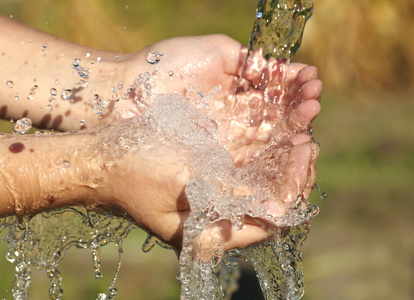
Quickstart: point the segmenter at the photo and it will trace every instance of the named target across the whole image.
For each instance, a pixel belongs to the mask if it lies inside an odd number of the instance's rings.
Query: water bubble
[[[28,94],[27,99],[28,100],[33,100],[34,99],[34,95],[36,95],[32,92]]]
[[[326,199],[328,197],[328,193],[327,192],[323,192],[321,195],[322,200],[323,199]]]
[[[117,296],[118,292],[116,288],[112,286],[108,289],[108,292],[109,296],[113,297]]]
[[[32,122],[30,118],[25,117],[17,121],[14,126],[13,131],[14,133],[23,134],[30,130],[32,126]]]
[[[156,64],[160,61],[160,57],[164,55],[161,53],[155,52],[157,51],[151,51],[153,52],[149,52],[146,58],[146,61],[150,64]]]
[[[93,107],[93,111],[94,113],[99,115],[100,114],[103,112],[103,106],[100,104],[95,104]]]
[[[94,277],[97,279],[101,279],[103,276],[100,270],[98,269],[94,271]]]
[[[12,88],[13,88],[13,83],[14,85],[13,81],[9,80],[5,82],[7,87]]]
[[[55,88],[51,88],[50,90],[50,94],[53,96],[57,96],[57,90]]]
[[[70,99],[72,96],[72,90],[70,89],[65,89],[62,93],[62,98],[66,100]]]
[[[130,94],[131,94],[134,89],[132,85],[128,86],[126,93],[129,95]]]
[[[97,299],[95,300],[106,300],[107,298],[106,294],[104,293],[99,293]]]
[[[79,58],[75,58],[77,59],[74,59],[72,63],[72,67],[75,69],[79,68],[81,64],[81,60]]]
[[[70,161],[66,160],[63,160],[62,159],[61,164],[64,168],[68,168],[72,166],[71,165]]]
[[[78,70],[78,75],[83,78],[85,79],[89,76],[90,70],[82,67],[81,66]]]

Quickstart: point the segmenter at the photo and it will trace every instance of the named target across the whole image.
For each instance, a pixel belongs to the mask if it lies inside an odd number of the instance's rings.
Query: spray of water
[[[144,115],[136,120],[137,128],[134,128],[134,138],[125,140],[121,133],[115,152],[134,151],[136,136],[142,141],[154,142],[153,138],[189,146],[193,152],[194,160],[192,166],[196,173],[188,184],[185,192],[191,207],[191,212],[184,226],[183,248],[180,257],[180,271],[177,277],[182,283],[181,299],[228,299],[236,289],[239,272],[237,265],[239,259],[250,261],[254,267],[266,299],[300,299],[304,292],[304,288],[300,247],[307,235],[309,222],[318,210],[316,206],[309,204],[299,196],[290,211],[283,217],[268,217],[258,204],[258,199],[263,199],[272,193],[272,189],[261,181],[265,175],[248,168],[236,168],[228,151],[223,147],[218,145],[221,134],[206,115],[202,113],[203,103],[196,104],[198,110],[176,95],[157,99],[148,109],[149,104],[142,98]],[[5,241],[9,248],[7,259],[15,265],[16,272],[13,284],[13,295],[15,299],[27,299],[31,275],[31,268],[35,267],[46,272],[51,284],[49,295],[51,299],[60,299],[63,292],[61,286],[62,278],[58,270],[58,265],[67,250],[72,246],[91,249],[96,278],[101,278],[99,254],[101,247],[111,242],[119,247],[119,269],[122,258],[122,241],[134,226],[126,218],[91,212],[78,208],[66,208],[51,212],[39,214],[31,219],[8,217],[0,220],[0,229],[9,228]],[[243,105],[243,97],[250,97],[246,91],[259,90],[263,92],[267,101],[262,109],[251,108],[240,120],[233,118],[230,126],[267,126],[273,111],[285,94],[284,76],[288,66],[300,45],[305,23],[311,14],[313,5],[311,0],[260,0],[256,12],[256,20],[249,44],[249,53],[243,72],[249,72],[253,61],[263,58],[267,63],[263,70],[262,82],[239,81],[236,88],[235,103],[232,112],[235,116]],[[244,249],[234,249],[224,254],[219,240],[214,244],[208,260],[198,259],[197,239],[210,222],[220,220],[229,220],[234,228],[242,228],[245,215],[264,218],[275,225],[274,233],[268,240]],[[223,194],[220,185],[223,181],[234,187],[244,185],[260,187],[259,194],[252,196],[236,196],[230,193]],[[117,296],[115,285],[116,273],[107,293],[100,293],[97,299],[111,299]],[[87,80],[88,72],[76,58],[72,66],[81,78]],[[150,235],[143,245],[143,251],[148,251],[156,244],[169,247]],[[148,90],[149,77],[144,74],[137,79],[136,89],[144,85],[148,96],[153,96]],[[156,66],[162,59],[162,53],[148,53],[147,62]],[[98,94],[96,100],[96,114],[100,113],[102,105]],[[70,100],[72,91],[65,90],[61,98]],[[228,145],[235,142],[235,137],[226,137]],[[146,119],[146,129],[139,126]],[[56,90],[52,89],[51,96],[57,96]],[[278,81],[278,88],[271,85]],[[131,132],[131,128],[120,129]]]

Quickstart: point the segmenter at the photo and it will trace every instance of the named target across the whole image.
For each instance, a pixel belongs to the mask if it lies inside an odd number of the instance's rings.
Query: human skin
[[[18,119],[28,115],[37,126],[63,130],[81,130],[80,120],[86,128],[76,133],[63,133],[36,135],[1,135],[0,146],[0,215],[28,215],[62,206],[79,205],[94,209],[105,208],[124,211],[140,226],[180,250],[184,222],[191,209],[184,195],[186,184],[193,174],[186,151],[176,145],[150,145],[151,152],[140,150],[127,152],[113,164],[108,164],[103,153],[97,152],[102,136],[109,136],[115,140],[119,138],[119,128],[128,129],[142,110],[131,96],[126,100],[108,102],[102,114],[96,115],[93,111],[95,93],[105,100],[112,99],[113,87],[122,81],[125,91],[127,86],[133,85],[138,74],[151,73],[156,86],[156,94],[176,92],[185,95],[189,86],[202,86],[207,93],[219,84],[222,90],[214,96],[227,105],[234,94],[234,87],[241,73],[247,50],[237,42],[223,35],[177,38],[159,42],[139,52],[130,54],[117,54],[84,47],[64,41],[13,22],[0,16],[0,46],[0,62],[3,68],[0,72],[0,113],[2,118]],[[267,202],[267,210],[280,216],[298,194],[307,199],[316,178],[316,163],[318,148],[306,131],[319,112],[321,87],[316,68],[293,63],[286,73],[288,91],[281,104],[284,108],[282,115],[271,117],[268,123],[274,124],[284,138],[283,145],[288,145],[288,153],[279,153],[283,164],[283,187],[277,182],[275,200]],[[225,133],[237,130],[237,141],[221,141],[229,150],[236,165],[242,166],[251,162],[271,137],[270,131],[258,127],[254,134],[242,126],[230,126]],[[219,230],[225,250],[258,242],[270,235],[273,225],[248,217],[242,229],[235,231],[226,223],[215,224],[214,228]],[[90,68],[88,87],[76,90],[74,101],[59,99],[50,112],[46,110],[50,96],[50,88],[55,87],[59,93],[66,88],[72,89],[81,78],[72,67],[73,58],[80,58],[83,66]],[[160,62],[154,65],[148,64],[145,59],[150,51],[163,53]],[[34,99],[26,101],[25,97],[36,83]],[[249,81],[258,81],[257,75],[242,74]],[[14,81],[12,88],[2,83],[8,80]],[[16,93],[20,96],[18,101],[14,100]],[[96,58],[101,57],[99,65]],[[71,162],[69,168],[65,161]],[[59,85],[54,84],[59,78]]]

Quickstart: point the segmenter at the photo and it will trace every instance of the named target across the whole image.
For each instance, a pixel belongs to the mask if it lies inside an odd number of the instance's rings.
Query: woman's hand
[[[272,147],[266,147],[265,140],[258,138],[257,143],[252,139],[245,139],[245,145],[238,143],[237,147],[230,150],[233,156],[233,160],[239,167],[252,165],[259,169],[269,169],[274,177],[269,179],[274,186],[274,198],[266,203],[267,209],[277,217],[283,217],[298,195],[307,199],[316,179],[316,171],[315,166],[318,153],[318,147],[307,132],[312,121],[318,113],[320,108],[319,102],[321,90],[321,84],[317,77],[316,68],[302,65],[293,65],[288,70],[288,92],[279,104],[285,107],[272,131],[268,133],[267,142],[274,138]],[[183,231],[183,225],[191,209],[184,193],[187,184],[193,174],[191,149],[172,143],[163,143],[153,143],[144,150],[126,152],[110,170],[108,187],[114,202],[133,218],[140,226],[180,250]],[[203,236],[203,240],[207,241],[218,232],[223,241],[225,250],[249,245],[267,238],[273,229],[271,224],[247,216],[245,224],[241,230],[233,230],[229,222],[220,222],[211,226],[208,232],[214,232]],[[115,123],[110,127],[119,134],[127,132],[136,119],[121,121],[122,126]],[[260,148],[255,146],[252,156],[252,144],[261,144]]]

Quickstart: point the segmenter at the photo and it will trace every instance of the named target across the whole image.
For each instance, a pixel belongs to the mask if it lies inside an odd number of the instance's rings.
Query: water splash
[[[317,212],[316,206],[305,204],[299,199],[298,205],[282,218],[268,217],[263,210],[257,208],[258,199],[262,199],[273,192],[268,186],[260,186],[262,192],[255,196],[235,196],[230,193],[222,195],[221,183],[226,182],[234,188],[242,184],[251,185],[252,180],[259,180],[263,174],[255,178],[251,177],[248,169],[236,170],[230,155],[224,148],[216,145],[220,134],[210,119],[183,101],[170,101],[152,106],[155,87],[150,73],[144,73],[137,78],[131,88],[135,89],[135,101],[143,111],[151,106],[136,122],[140,124],[147,117],[146,129],[157,132],[133,130],[132,138],[121,134],[117,145],[122,151],[113,150],[116,155],[137,149],[136,141],[159,142],[159,138],[190,146],[197,160],[194,166],[196,174],[189,183],[185,191],[191,206],[191,212],[184,226],[183,248],[180,258],[180,278],[182,285],[181,299],[225,299],[236,289],[238,276],[237,259],[241,258],[251,261],[256,271],[266,299],[299,299],[303,293],[303,282],[300,246],[307,234],[307,223]],[[32,267],[45,271],[51,281],[49,295],[50,299],[59,299],[63,293],[58,265],[67,250],[72,246],[92,249],[95,277],[101,278],[99,253],[102,246],[110,242],[118,245],[120,261],[122,260],[122,240],[134,226],[123,218],[90,212],[77,208],[67,208],[54,212],[40,214],[31,219],[18,220],[11,217],[0,219],[0,230],[6,227],[10,230],[5,240],[9,246],[8,260],[16,266],[16,275],[13,284],[13,294],[16,299],[26,299]],[[238,96],[246,87],[266,92],[275,77],[281,85],[269,100],[270,104],[276,104],[284,94],[283,80],[288,64],[298,49],[305,22],[312,11],[311,1],[268,1],[260,0],[257,11],[257,18],[249,45],[249,59],[260,58],[275,60],[276,71],[263,82],[240,82],[238,88]],[[197,238],[210,222],[222,219],[229,220],[235,228],[241,228],[246,214],[256,217],[263,217],[277,226],[272,237],[266,241],[246,249],[237,249],[224,254],[219,240],[215,243],[209,260],[197,260],[195,244]],[[247,122],[249,127],[260,116],[260,122],[266,124],[266,109],[252,108],[241,122]],[[111,299],[117,295],[115,284],[117,273],[106,293],[100,293],[96,299]],[[142,247],[147,252],[156,244],[164,244],[150,235]],[[83,80],[87,75],[82,68],[80,59],[75,59],[72,67]],[[94,97],[94,113],[102,113],[104,105],[98,94]],[[161,54],[154,52],[146,58],[150,65],[158,64]],[[72,95],[72,90],[64,90],[61,97],[68,100]],[[119,128],[129,134],[133,128],[127,128]],[[74,214],[75,218],[65,218],[68,213]],[[167,118],[157,119],[155,115]],[[132,91],[125,93],[128,98]],[[48,219],[47,225],[41,220]],[[154,115],[155,109],[161,110]],[[101,60],[98,56],[97,63]]]
[[[146,61],[150,64],[156,64],[161,60],[161,56],[163,56],[163,53],[159,53],[155,51],[154,51],[147,53]]]
[[[25,118],[20,119],[17,121],[16,122],[13,129],[13,133],[19,134],[23,134],[29,131],[32,127],[32,120],[29,118],[25,117]]]
[[[12,291],[14,299],[28,299],[28,289],[31,279],[31,269],[36,268],[45,272],[50,282],[49,299],[59,299],[63,296],[62,283],[62,278],[59,271],[58,266],[68,249],[72,247],[91,249],[95,267],[95,276],[99,271],[99,255],[101,247],[109,243],[114,243],[118,246],[119,258],[118,266],[113,279],[107,293],[102,293],[101,299],[113,299],[117,293],[115,286],[122,259],[122,243],[132,228],[137,228],[124,217],[113,216],[112,214],[89,212],[82,208],[68,207],[49,212],[45,212],[37,215],[32,218],[24,218],[8,217],[0,219],[0,232],[7,227],[8,233],[4,239],[8,247],[7,260],[14,264],[16,272],[12,285]]]
[[[14,81],[9,80],[8,79],[5,83],[7,87],[12,88],[13,88],[14,83],[12,82]]]
[[[72,97],[73,93],[71,89],[65,89],[64,92],[63,90],[61,95],[63,99],[68,100]]]
[[[259,0],[256,12],[256,19],[254,27],[249,40],[249,53],[259,48],[263,50],[263,56],[267,59],[271,58],[292,60],[301,45],[302,37],[306,22],[312,14],[313,10],[313,0]]]

